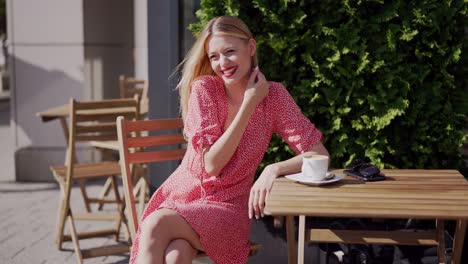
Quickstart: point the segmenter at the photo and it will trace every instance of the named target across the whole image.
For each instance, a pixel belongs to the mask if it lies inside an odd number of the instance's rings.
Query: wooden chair
[[[148,89],[149,88],[147,80],[122,75],[119,76],[120,94],[120,98],[128,98],[133,96],[138,95],[140,99],[140,110],[145,107],[147,108],[149,104]],[[133,169],[133,176],[137,183],[135,187],[135,194],[137,197],[140,193],[140,191],[144,191],[143,196],[138,196],[141,198],[146,198],[145,200],[149,199],[148,179],[146,178],[147,172],[146,174],[147,168],[145,164],[140,164]],[[144,203],[141,203],[138,212],[140,216],[143,211],[144,207]],[[142,120],[147,116],[140,116]],[[145,182],[142,181],[145,180]]]
[[[140,79],[123,75],[119,75],[119,82],[120,98],[133,98],[137,95],[139,100],[140,110],[143,108],[148,108],[149,101],[148,94],[148,83],[145,79]],[[91,144],[95,147],[101,150],[102,155],[107,157],[111,157],[110,160],[114,155],[116,150],[107,148],[102,142],[92,142]],[[112,183],[110,179],[105,182],[101,191],[100,198],[105,199],[113,188]],[[136,177],[142,177],[147,167],[141,166],[140,168],[136,169],[134,173]],[[98,206],[98,210],[102,210],[105,203],[100,203]],[[135,188],[137,192],[145,190],[139,186]],[[145,193],[149,194],[147,189]],[[140,115],[140,118],[144,117]],[[142,183],[139,181],[139,185]]]
[[[143,79],[139,79],[122,75],[120,75],[119,78],[120,98],[132,98],[136,95],[138,95],[140,99],[140,104],[147,104],[149,103],[148,94],[148,83],[147,81]]]
[[[183,147],[186,142],[182,133],[183,123],[181,118],[171,119],[129,121],[124,119],[124,117],[118,117],[117,122],[118,138],[120,146],[120,158],[126,211],[130,237],[133,242],[137,231],[139,216],[136,209],[133,183],[132,170],[133,165],[154,162],[158,162],[178,160],[182,160],[185,154],[186,149]],[[250,256],[256,255],[261,248],[260,244],[251,243]],[[196,257],[205,257],[206,253],[200,252]],[[165,132],[157,135],[150,135],[154,131]],[[141,132],[146,132],[151,136],[141,136]],[[140,196],[140,206],[143,200]]]
[[[58,221],[56,233],[56,243],[59,249],[62,249],[62,242],[72,240],[79,264],[86,258],[129,252],[129,247],[125,244],[120,244],[97,248],[81,250],[79,239],[112,235],[117,241],[123,218],[123,205],[117,188],[116,177],[121,174],[120,166],[117,161],[78,163],[76,159],[76,153],[77,143],[88,142],[95,140],[117,140],[117,133],[115,120],[117,116],[124,116],[129,119],[137,119],[139,111],[138,99],[134,99],[118,99],[89,102],[77,102],[71,98],[70,103],[70,111],[67,156],[64,166],[52,166],[51,170],[61,189],[61,199],[58,214]],[[90,203],[109,202],[118,202],[117,210],[111,213],[97,212],[88,212],[81,214],[73,213],[70,204],[72,184],[78,180],[85,181],[93,179],[104,179],[109,177],[113,183],[115,196],[113,201],[86,197]],[[109,220],[115,222],[115,226],[109,229],[78,233],[75,224],[75,220]],[[64,235],[64,229],[67,220],[70,235]]]

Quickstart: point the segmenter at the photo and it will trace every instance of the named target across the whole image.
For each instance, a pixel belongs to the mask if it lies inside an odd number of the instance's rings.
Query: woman
[[[212,19],[206,26],[183,62],[182,77],[178,87],[181,99],[181,110],[185,126],[184,131],[189,143],[186,154],[181,164],[154,194],[145,211],[132,250],[131,263],[190,263],[198,250],[205,251],[215,263],[245,263],[249,252],[248,239],[252,217],[258,218],[264,215],[264,202],[275,178],[282,175],[300,172],[302,155],[312,151],[327,155],[327,151],[321,143],[322,135],[302,113],[282,84],[267,81],[257,66],[255,40],[247,27],[239,18],[223,16]],[[267,166],[252,187],[255,172],[263,157],[273,133],[278,133],[299,155],[291,159]]]

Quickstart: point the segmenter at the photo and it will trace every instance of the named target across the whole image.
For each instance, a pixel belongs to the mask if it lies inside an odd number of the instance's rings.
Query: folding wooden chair
[[[137,119],[139,111],[138,99],[134,99],[118,99],[89,102],[77,102],[71,98],[70,102],[69,135],[66,161],[64,166],[52,166],[51,170],[61,189],[61,200],[58,212],[58,219],[56,241],[58,248],[62,250],[62,242],[72,240],[79,264],[85,258],[121,253],[130,251],[128,245],[120,244],[84,250],[80,248],[79,239],[113,235],[117,241],[123,217],[123,207],[117,187],[116,177],[121,174],[119,162],[115,161],[80,163],[76,161],[76,146],[78,142],[89,142],[95,140],[117,140],[116,116],[124,116],[129,119]],[[87,197],[89,202],[118,202],[117,210],[111,213],[97,212],[89,212],[81,214],[73,213],[70,205],[71,189],[74,181],[78,180],[85,181],[93,179],[104,179],[109,177],[113,183],[115,200],[105,200]],[[109,229],[78,233],[75,224],[75,220],[109,220],[115,222],[115,226]],[[70,235],[65,235],[64,230],[66,220],[68,224]]]
[[[127,220],[131,240],[134,241],[138,225],[139,216],[136,209],[133,183],[132,176],[132,166],[136,164],[178,160],[182,160],[186,150],[183,146],[186,142],[182,133],[183,123],[182,119],[169,119],[149,120],[131,121],[125,120],[124,117],[118,117],[117,122],[118,138],[120,146],[120,158]],[[261,248],[260,244],[251,243],[251,247],[250,256],[256,255]],[[156,135],[150,135],[153,131],[166,132]],[[201,251],[196,257],[203,257],[207,255]],[[146,132],[149,136],[141,136],[141,132]],[[140,203],[143,199],[139,197]]]
[[[136,95],[138,95],[140,99],[140,104],[148,104],[149,99],[148,98],[148,83],[147,81],[143,79],[139,79],[122,75],[120,75],[119,78],[120,98],[132,98]]]
[[[148,83],[145,79],[140,79],[123,75],[119,75],[119,82],[120,98],[133,98],[137,95],[139,100],[140,110],[143,108],[148,108],[149,101],[148,94]],[[100,142],[92,142],[92,145],[96,147],[101,150],[102,155],[108,157],[112,157],[116,150],[107,148]],[[108,196],[109,193],[112,189],[112,182],[110,179],[105,182],[101,191],[100,197],[103,199]],[[142,166],[134,170],[135,177],[141,177],[145,175],[146,167]],[[102,210],[104,203],[100,203],[98,206],[98,210]],[[144,190],[141,188],[136,188],[137,191]],[[140,115],[140,118],[145,117]]]

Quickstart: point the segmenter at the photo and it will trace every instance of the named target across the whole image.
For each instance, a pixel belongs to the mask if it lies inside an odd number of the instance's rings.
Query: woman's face
[[[222,35],[213,35],[208,40],[206,47],[206,51],[213,70],[218,76],[222,78],[227,87],[230,87],[244,85],[250,75],[252,65],[252,57],[254,57],[256,45],[254,40],[250,39],[248,42],[237,37]]]

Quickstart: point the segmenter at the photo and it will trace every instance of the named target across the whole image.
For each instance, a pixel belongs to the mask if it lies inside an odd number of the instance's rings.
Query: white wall
[[[148,5],[146,0],[134,0],[134,31],[135,35],[134,38],[135,42],[134,43],[135,47],[134,51],[135,65],[135,77],[143,79],[148,80],[148,16]]]
[[[85,60],[85,86],[86,94],[89,99],[96,100],[104,98],[115,98],[119,97],[119,85],[118,78],[119,74],[134,75],[134,23],[133,0],[121,0],[117,1],[113,0],[83,0],[83,21]]]
[[[63,137],[59,130],[53,126],[43,126],[34,113],[55,106],[60,102],[65,103],[70,96],[82,99],[83,93],[82,89],[84,78],[83,70],[84,66],[83,32],[82,27],[82,7],[79,1],[46,0],[42,1],[26,0],[15,0],[7,2],[9,6],[8,23],[11,30],[8,34],[12,65],[13,99],[12,97],[13,127],[16,137],[16,148],[21,149],[32,145],[39,146],[59,146],[64,144],[56,139]]]
[[[7,0],[8,40],[10,58],[11,86],[11,123],[15,151],[16,179],[22,181],[51,181],[52,177],[49,170],[50,165],[64,163],[65,140],[58,121],[42,123],[35,113],[59,105],[66,104],[71,96],[79,100],[114,98],[119,96],[118,79],[119,74],[134,75],[134,40],[133,1],[93,0],[70,1],[56,0]]]

